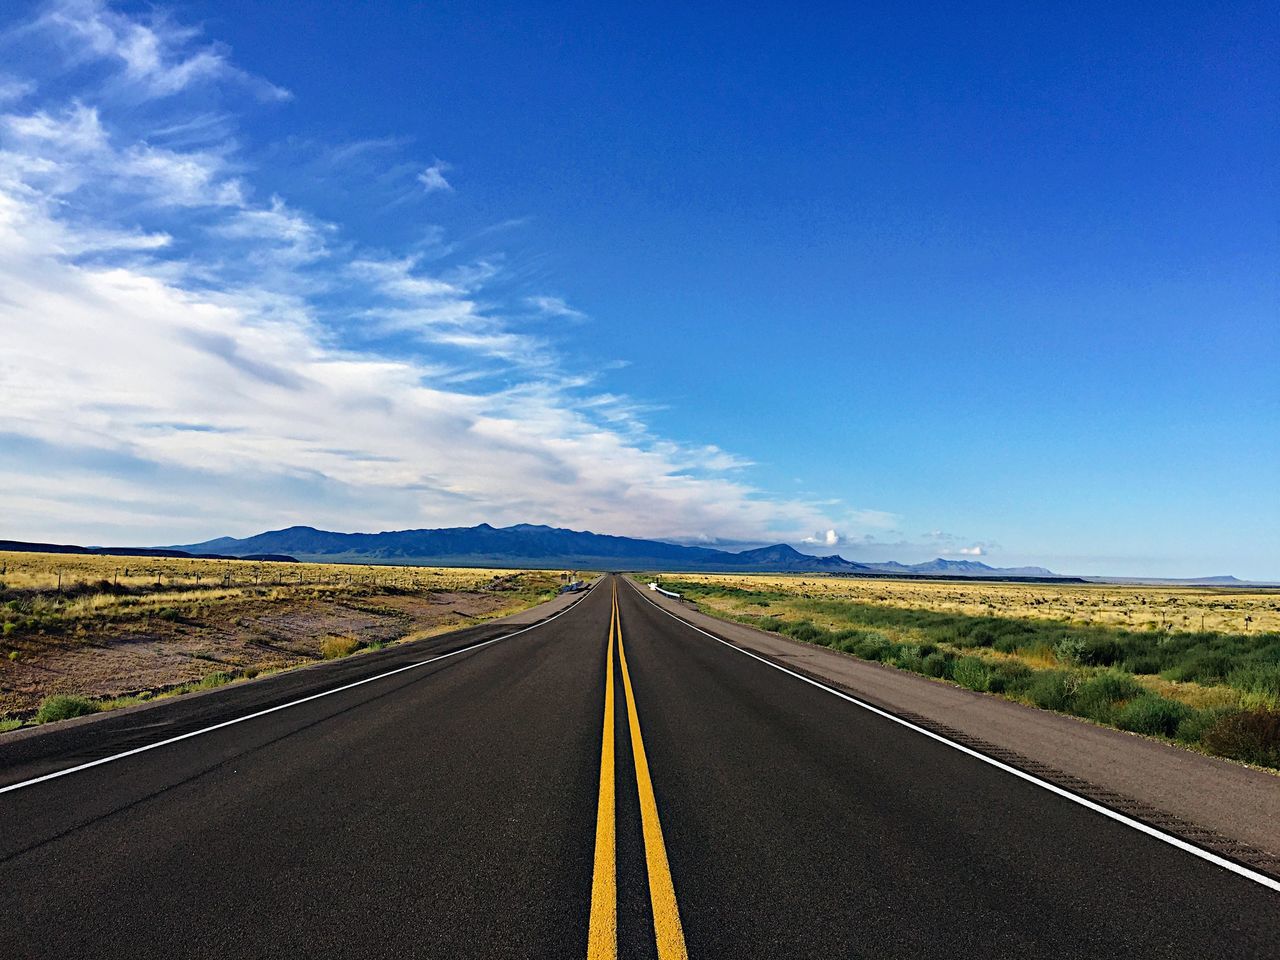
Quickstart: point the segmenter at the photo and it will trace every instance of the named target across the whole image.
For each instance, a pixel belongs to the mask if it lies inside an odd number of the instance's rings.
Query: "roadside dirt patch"
[[[405,637],[467,625],[528,604],[508,593],[456,591],[372,594],[338,598],[242,598],[223,603],[205,604],[173,620],[156,616],[88,621],[62,631],[40,632],[10,639],[5,646],[17,655],[0,660],[0,716],[23,717],[33,714],[43,698],[53,694],[73,694],[99,700],[161,692],[200,681],[220,672],[243,676],[321,660],[321,642],[332,636],[352,637],[362,646],[394,642]]]

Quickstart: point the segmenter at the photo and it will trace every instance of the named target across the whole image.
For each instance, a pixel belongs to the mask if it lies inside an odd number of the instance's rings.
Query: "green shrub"
[[[964,637],[962,641],[964,645],[978,647],[990,647],[1000,638],[991,624],[985,623],[979,623],[971,628]]]
[[[1202,744],[1215,753],[1243,761],[1267,766],[1280,767],[1280,710],[1264,708],[1234,712],[1222,716],[1202,737]]]
[[[1017,652],[1025,641],[1025,638],[1011,635],[1000,637],[993,645],[993,649],[1000,652],[1008,654],[1013,654]]]
[[[1046,670],[1035,672],[1026,690],[1026,694],[1035,705],[1044,709],[1067,711],[1070,705],[1078,684],[1077,678],[1073,674],[1063,671]]]
[[[1158,659],[1152,656],[1138,656],[1125,660],[1121,667],[1132,674],[1148,675],[1160,673],[1160,665]]]
[[[799,641],[814,643],[827,636],[825,631],[806,620],[791,624],[785,624],[782,628],[782,632]]]
[[[1190,681],[1209,684],[1220,683],[1232,671],[1236,664],[1233,658],[1226,653],[1216,652],[1203,652],[1189,657],[1164,670],[1161,674],[1165,679],[1180,682]]]
[[[1227,684],[1243,692],[1269,701],[1273,704],[1280,700],[1280,663],[1258,663],[1240,667],[1232,671],[1227,678]]]
[[[361,644],[356,638],[347,636],[329,636],[322,641],[320,647],[321,653],[324,659],[335,659],[345,657],[355,652]]]
[[[1085,640],[1077,656],[1077,662],[1085,665],[1096,666],[1111,666],[1121,660],[1124,652],[1120,644],[1114,639],[1107,637],[1096,637]]]
[[[99,709],[98,705],[92,701],[81,697],[64,695],[47,696],[41,703],[35,717],[35,721],[40,724],[96,713]]]
[[[1130,701],[1117,712],[1115,722],[1121,729],[1144,734],[1171,737],[1175,735],[1181,723],[1191,715],[1192,710],[1183,703],[1149,693]]]
[[[1185,744],[1194,744],[1202,742],[1207,732],[1215,726],[1224,715],[1235,711],[1219,709],[1194,709],[1179,724],[1175,733],[1175,739]]]
[[[992,671],[988,681],[988,690],[992,692],[1003,693],[1016,696],[1025,693],[1031,682],[1034,675],[1032,670],[1024,664],[1016,661],[1005,661],[992,666]]]
[[[942,678],[950,676],[953,666],[953,661],[944,653],[936,650],[924,656],[922,662],[922,672],[928,676]]]
[[[1132,676],[1116,671],[1109,671],[1090,678],[1080,685],[1072,702],[1072,712],[1107,724],[1114,721],[1118,704],[1140,697],[1145,693],[1144,689]]]
[[[955,661],[952,671],[952,677],[956,682],[969,689],[981,692],[988,689],[991,672],[987,665],[982,659],[975,657],[962,657]]]
[[[903,646],[894,660],[894,666],[917,673],[922,672],[923,660],[919,652],[919,648],[915,646]]]
[[[1068,664],[1078,664],[1082,662],[1082,656],[1086,647],[1086,641],[1080,637],[1071,636],[1058,641],[1053,648],[1054,655],[1060,662]]]
[[[875,661],[891,662],[896,656],[900,646],[889,641],[880,634],[871,634],[858,641],[855,641],[855,647],[850,652],[864,659]]]
[[[204,676],[197,685],[202,688],[214,688],[232,682],[237,678],[235,674],[227,671],[220,671]]]

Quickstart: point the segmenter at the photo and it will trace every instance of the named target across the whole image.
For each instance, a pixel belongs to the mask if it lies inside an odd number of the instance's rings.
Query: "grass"
[[[938,584],[853,583],[843,578],[688,576],[663,581],[706,611],[807,642],[1046,709],[1071,714],[1128,731],[1175,741],[1216,755],[1280,768],[1280,621],[1271,616],[1280,606],[1280,592],[1221,597],[1218,592],[1127,588],[1122,595],[1135,605],[1193,609],[1196,603],[1217,605],[1219,622],[1237,623],[1240,609],[1250,609],[1251,622],[1277,623],[1277,630],[1221,631],[1194,629],[1152,628],[1152,623],[1043,616],[1042,606],[1069,607],[1084,589],[1078,585]],[[916,602],[933,606],[905,606],[904,596]],[[1112,603],[1113,587],[1101,595]]]

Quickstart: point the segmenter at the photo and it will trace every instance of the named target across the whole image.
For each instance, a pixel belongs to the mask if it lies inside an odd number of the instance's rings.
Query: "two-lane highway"
[[[0,956],[693,957],[1273,957],[1280,942],[1280,896],[1275,891],[895,723],[691,628],[657,607],[628,581],[614,576],[554,620],[510,636],[498,631],[360,657],[278,690],[265,680],[251,705],[232,692],[102,721],[97,750],[94,723],[58,735],[75,749],[38,751],[27,740],[1,745],[0,870],[9,910],[0,931]],[[33,783],[34,777],[83,764],[92,755],[97,765]],[[186,738],[112,759],[127,750],[167,740],[176,729]]]

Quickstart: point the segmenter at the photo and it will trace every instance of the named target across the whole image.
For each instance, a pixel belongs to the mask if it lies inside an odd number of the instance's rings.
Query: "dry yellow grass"
[[[1097,584],[1014,583],[946,581],[868,580],[807,575],[679,574],[681,581],[751,590],[770,590],[822,600],[841,600],[982,616],[1044,619],[1124,628],[1235,633],[1280,631],[1280,590]]]
[[[1192,682],[1169,681],[1153,675],[1139,676],[1137,681],[1147,689],[1164,697],[1181,702],[1196,709],[1226,709],[1249,705],[1244,702],[1245,698],[1238,690],[1222,685],[1210,686]]]
[[[231,590],[257,586],[395,586],[409,589],[478,590],[498,579],[514,575],[512,570],[493,568],[462,568],[306,563],[286,563],[234,560],[102,556],[94,555],[12,552],[0,554],[0,583],[13,590],[55,590],[60,582],[64,591],[105,581],[128,587],[169,587],[171,592],[149,594],[147,598],[170,597],[200,587],[203,598],[213,596],[207,588],[220,584]]]

